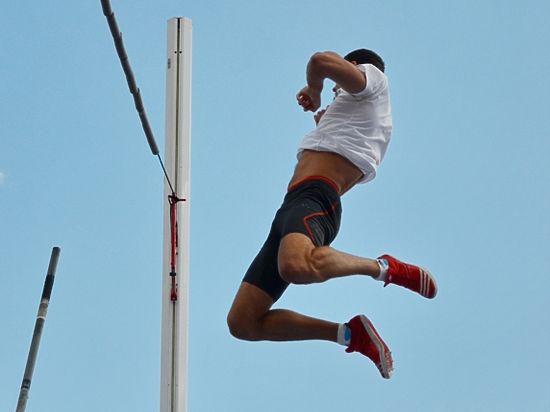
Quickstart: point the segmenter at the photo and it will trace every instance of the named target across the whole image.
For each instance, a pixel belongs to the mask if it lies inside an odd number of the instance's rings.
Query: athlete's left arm
[[[367,80],[365,74],[357,68],[355,62],[349,62],[335,52],[327,51],[315,53],[310,59],[307,66],[307,86],[302,89],[297,96],[298,102],[305,110],[316,111],[320,105],[320,95],[323,88],[324,80],[328,78],[332,80],[349,93],[357,93],[365,89]]]

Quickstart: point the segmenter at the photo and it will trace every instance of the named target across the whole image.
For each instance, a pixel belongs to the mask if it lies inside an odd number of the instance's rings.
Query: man
[[[371,359],[385,379],[391,378],[393,363],[389,349],[367,317],[360,314],[346,323],[340,324],[310,317],[284,309],[270,309],[290,284],[307,284],[325,281],[332,278],[354,275],[367,275],[377,280],[405,287],[427,298],[433,298],[438,290],[435,280],[427,270],[400,261],[389,255],[373,259],[350,255],[329,247],[339,229],[341,213],[340,197],[357,184],[372,181],[390,140],[392,123],[388,84],[383,60],[374,52],[362,48],[350,53],[343,58],[334,52],[320,52],[313,55],[307,64],[307,84],[296,96],[299,105],[306,111],[316,112],[320,108],[324,79],[330,79],[336,83],[334,100],[329,107],[315,114],[316,129],[305,136],[298,150],[298,162],[282,205],[276,215],[266,241],[245,275],[228,315],[228,324],[231,334],[238,338],[248,340],[288,341],[317,339],[337,342],[347,347],[346,352],[359,352]]]

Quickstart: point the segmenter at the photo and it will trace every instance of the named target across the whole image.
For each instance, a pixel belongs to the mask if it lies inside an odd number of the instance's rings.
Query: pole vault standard
[[[192,21],[182,16],[168,20],[167,47],[165,158],[166,171],[169,181],[173,182],[174,192],[166,182],[164,192],[169,201],[164,208],[164,232],[162,298],[161,362],[161,389],[160,412],[187,412],[188,327],[189,262],[190,184],[191,100]]]
[[[25,410],[33,374],[42,333],[46,317],[54,281],[55,274],[60,253],[60,247],[53,247],[43,289],[36,320],[32,339],[25,370],[17,405],[16,412],[24,412]]]
[[[101,0],[102,9],[105,16],[131,93],[142,124],[143,129],[153,155],[157,156],[166,178],[164,190],[167,201],[164,207],[164,235],[162,289],[161,374],[161,391],[160,412],[187,412],[188,323],[189,235],[190,210],[189,205],[190,183],[191,91],[192,24],[190,19],[183,17],[172,18],[168,22],[168,37],[166,91],[166,113],[165,164],[161,157],[148,121],[139,89],[135,80],[114,13],[108,0]]]

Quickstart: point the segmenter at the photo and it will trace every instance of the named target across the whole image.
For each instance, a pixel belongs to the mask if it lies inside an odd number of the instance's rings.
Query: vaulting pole
[[[32,339],[25,370],[17,405],[16,412],[24,412],[25,410],[33,374],[42,333],[46,317],[54,281],[55,274],[60,252],[60,247],[53,247],[43,289],[36,320]]]
[[[166,199],[164,211],[164,232],[162,290],[161,365],[161,387],[160,412],[187,412],[188,327],[189,245],[190,199],[191,98],[192,21],[185,17],[177,17],[168,20],[167,53],[165,161],[166,172],[173,185],[174,192],[165,182],[164,193]]]

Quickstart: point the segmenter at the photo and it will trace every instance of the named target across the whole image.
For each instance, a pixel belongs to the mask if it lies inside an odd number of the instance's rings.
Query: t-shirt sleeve
[[[356,96],[375,97],[385,88],[387,87],[387,80],[386,75],[372,64],[362,64],[357,66],[359,70],[365,74],[366,78],[366,87],[361,91],[352,95]]]

